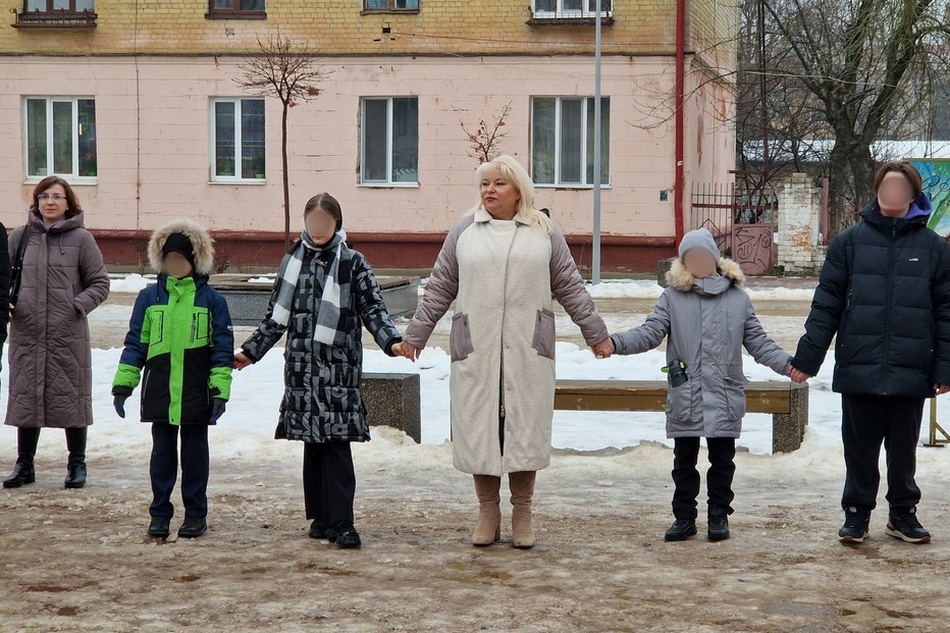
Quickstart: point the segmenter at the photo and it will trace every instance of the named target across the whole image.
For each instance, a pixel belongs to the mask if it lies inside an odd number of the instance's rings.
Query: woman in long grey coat
[[[756,316],[750,299],[743,289],[744,276],[737,262],[721,257],[714,238],[707,229],[698,229],[686,234],[680,246],[680,258],[675,260],[667,277],[668,285],[644,324],[630,331],[612,335],[611,340],[618,354],[638,354],[657,347],[667,338],[667,369],[671,371],[666,412],[667,436],[674,439],[674,485],[673,511],[676,520],[664,537],[669,541],[683,540],[695,534],[700,477],[696,467],[701,438],[706,438],[711,466],[708,475],[708,535],[711,541],[729,538],[727,515],[732,514],[735,439],[739,437],[746,404],[744,389],[748,381],[743,373],[742,348],[746,348],[755,361],[782,375],[789,374],[791,356],[769,338]]]
[[[10,238],[10,255],[15,258],[22,241],[26,240],[18,299],[11,307],[9,347],[10,384],[6,424],[18,427],[17,461],[12,473],[2,484],[8,489],[35,482],[34,457],[41,428],[65,428],[69,458],[65,484],[67,488],[81,488],[86,482],[85,454],[87,427],[93,423],[91,400],[92,381],[90,340],[87,315],[108,297],[110,284],[101,254],[92,235],[83,226],[84,214],[71,187],[61,177],[49,176],[35,186],[27,224],[14,230]]]
[[[449,232],[431,274],[420,306],[406,332],[405,341],[410,358],[424,347],[436,324],[455,300],[450,339],[452,365],[450,378],[451,418],[454,464],[457,469],[473,475],[480,506],[479,520],[473,535],[473,545],[489,545],[500,539],[500,480],[507,472],[513,505],[513,546],[520,548],[532,547],[531,507],[536,471],[549,466],[555,383],[555,318],[552,309],[552,294],[564,307],[592,347],[609,343],[607,330],[588,293],[562,234],[532,205],[533,187],[525,169],[511,157],[503,156],[481,165],[477,173],[482,202]]]

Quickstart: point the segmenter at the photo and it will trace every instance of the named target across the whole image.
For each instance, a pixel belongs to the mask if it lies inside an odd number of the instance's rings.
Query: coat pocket
[[[556,337],[555,324],[555,317],[553,311],[546,309],[542,309],[537,312],[534,335],[532,345],[539,355],[550,360],[555,360]]]
[[[668,384],[668,394],[666,408],[666,414],[669,420],[682,421],[689,419],[691,405],[692,391],[691,383],[689,381],[677,387],[673,387]]]
[[[742,419],[746,412],[746,398],[744,390],[748,380],[743,376],[725,376],[724,380],[725,394],[730,421]]]
[[[207,312],[197,312],[192,314],[192,342],[208,342],[210,335],[210,314]]]
[[[450,334],[450,356],[452,362],[465,360],[474,351],[468,315],[464,313],[456,313],[452,318]]]

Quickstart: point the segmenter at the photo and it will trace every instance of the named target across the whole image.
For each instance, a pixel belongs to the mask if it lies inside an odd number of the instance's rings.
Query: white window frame
[[[79,176],[79,121],[78,102],[82,100],[89,100],[95,102],[95,98],[91,96],[79,96],[75,97],[31,95],[23,97],[22,101],[23,159],[23,171],[26,183],[36,183],[50,175],[54,175],[68,179],[73,184],[96,184],[98,176],[98,142],[96,148],[97,176]],[[29,147],[28,100],[44,100],[46,104],[46,127],[47,175],[29,175]],[[53,172],[53,103],[71,103],[72,118],[71,125],[73,154],[71,173]]]
[[[586,162],[588,137],[587,131],[588,125],[588,116],[593,119],[594,115],[593,109],[587,110],[593,96],[543,96],[531,96],[531,130],[533,135],[534,123],[534,99],[556,99],[555,112],[554,183],[539,183],[534,181],[533,162],[534,143],[533,137],[530,145],[531,155],[529,163],[532,167],[532,182],[536,188],[579,189],[593,189],[593,182],[585,182],[587,178],[587,166]],[[582,159],[581,182],[570,182],[562,183],[560,179],[562,119],[562,104],[564,100],[573,101],[580,100],[582,104],[581,115],[583,122],[581,129],[581,147],[580,151]],[[611,189],[611,171],[608,165],[607,179],[600,184],[603,189]],[[604,95],[600,99],[610,101],[610,96]],[[593,145],[595,139],[591,138],[589,142]],[[609,157],[610,151],[608,142],[607,151]]]
[[[555,11],[541,10],[536,9],[536,0],[532,0],[532,13],[535,19],[593,19],[597,17],[597,11],[589,8],[591,2],[597,0],[583,0],[582,10],[564,9],[564,0],[556,0],[556,7]],[[609,0],[611,9],[600,11],[602,19],[612,18],[613,12],[613,0]]]
[[[241,176],[242,136],[242,101],[265,101],[265,171],[267,166],[266,147],[266,100],[258,97],[212,97],[209,104],[209,181],[214,184],[266,185],[266,178],[245,178]],[[217,133],[215,103],[235,103],[234,176],[217,176],[215,163],[216,159]]]
[[[416,175],[416,181],[393,181],[392,176],[393,148],[393,100],[398,99],[416,99],[418,108],[418,96],[413,95],[405,96],[369,96],[360,98],[359,165],[360,163],[358,186],[372,188],[419,188],[419,167],[417,154]],[[364,106],[367,101],[387,101],[386,142],[386,169],[387,181],[366,180],[364,174],[365,156],[366,110]],[[417,144],[419,141],[419,130],[417,126]]]

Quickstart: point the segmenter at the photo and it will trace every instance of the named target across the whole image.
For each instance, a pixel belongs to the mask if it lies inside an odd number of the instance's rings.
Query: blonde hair
[[[515,210],[533,223],[539,224],[549,236],[554,229],[551,219],[533,207],[534,189],[531,179],[527,171],[519,162],[509,155],[502,155],[480,165],[476,173],[476,184],[480,185],[485,176],[492,173],[499,173],[513,185],[520,192],[520,199]],[[468,212],[474,213],[484,208],[481,201]]]

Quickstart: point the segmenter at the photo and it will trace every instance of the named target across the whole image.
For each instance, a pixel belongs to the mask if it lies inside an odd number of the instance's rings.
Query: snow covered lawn
[[[950,449],[919,448],[920,520],[935,533],[933,544],[909,546],[884,536],[885,509],[874,513],[871,539],[861,547],[842,547],[834,537],[842,519],[838,501],[844,474],[839,435],[840,399],[830,391],[831,364],[811,383],[810,423],[802,449],[790,455],[769,455],[771,419],[765,415],[748,415],[738,457],[733,539],[713,545],[701,538],[676,545],[661,542],[669,520],[671,454],[660,413],[556,413],[553,466],[539,475],[536,502],[538,546],[529,552],[511,549],[507,498],[503,504],[503,543],[482,550],[469,545],[476,507],[470,478],[452,470],[448,433],[448,357],[443,349],[429,348],[416,365],[367,348],[365,371],[418,371],[422,386],[423,443],[419,446],[393,429],[373,428],[374,441],[354,447],[358,478],[357,521],[366,546],[349,552],[307,538],[300,482],[301,445],[272,440],[282,380],[281,350],[275,349],[259,364],[236,375],[232,403],[211,436],[210,530],[202,539],[158,544],[145,538],[149,492],[147,467],[150,444],[148,426],[115,417],[108,392],[120,350],[98,349],[93,351],[95,425],[89,430],[89,485],[83,490],[62,491],[66,454],[62,432],[44,431],[37,459],[37,484],[0,492],[0,631],[334,631],[545,632],[549,631],[724,632],[947,632],[950,607]],[[557,344],[559,378],[661,379],[662,352],[599,361],[569,341]],[[603,284],[594,291],[631,300],[652,298],[656,284],[632,281]],[[94,315],[94,329],[125,330],[129,306],[110,302]],[[754,289],[772,296],[753,300],[797,302],[795,319],[803,320],[809,304],[800,287]],[[15,430],[0,428],[0,467],[6,471],[15,457]],[[746,373],[752,380],[777,379],[747,358]],[[942,399],[939,418],[950,428],[950,400]],[[145,282],[131,277],[120,280],[128,293]]]

